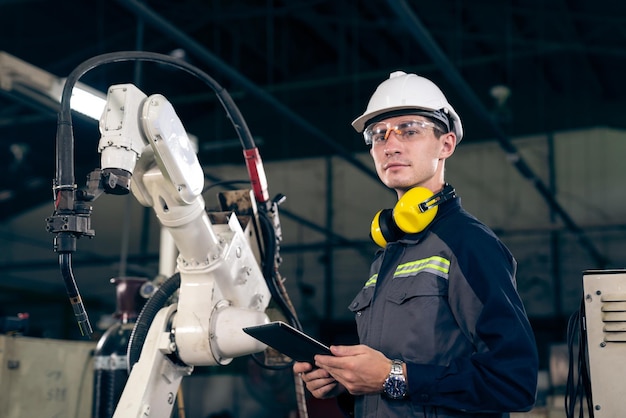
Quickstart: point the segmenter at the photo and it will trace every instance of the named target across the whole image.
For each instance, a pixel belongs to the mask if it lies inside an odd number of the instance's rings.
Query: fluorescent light
[[[106,103],[106,96],[102,93],[84,84],[77,82],[73,88],[70,103],[71,109],[96,120],[99,120],[104,110]],[[63,89],[65,83],[65,79],[60,79],[50,91],[50,96],[60,103]]]
[[[0,50],[0,89],[54,109],[58,111],[65,80]],[[70,105],[72,109],[95,120],[99,120],[106,103],[106,95],[78,81],[74,87]]]
[[[96,120],[99,120],[102,114],[106,104],[106,99],[89,92],[77,86],[78,87],[74,87],[71,102],[70,104],[72,109]]]

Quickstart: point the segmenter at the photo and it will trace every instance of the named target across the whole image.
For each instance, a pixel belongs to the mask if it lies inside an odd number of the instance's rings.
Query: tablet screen
[[[332,355],[328,346],[327,346],[307,335],[286,323],[279,321],[275,321],[266,324],[248,327],[243,328],[243,331],[262,342],[282,353],[297,361],[313,363],[314,355],[319,354]]]

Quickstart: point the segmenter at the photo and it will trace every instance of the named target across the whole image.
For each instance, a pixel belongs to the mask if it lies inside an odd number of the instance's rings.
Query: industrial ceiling
[[[265,161],[338,154],[349,160],[354,153],[366,150],[361,138],[350,128],[350,122],[362,112],[373,90],[391,72],[399,69],[424,75],[440,85],[465,122],[465,142],[494,140],[528,134],[593,126],[626,127],[626,84],[622,78],[626,71],[626,9],[621,1],[600,0],[592,2],[579,0],[372,1],[299,0],[295,1],[205,0],[96,1],[0,0],[0,50],[62,78],[84,61],[106,52],[140,50],[179,56],[207,73],[232,95],[247,122]],[[0,90],[0,219],[5,220],[52,198],[51,187],[55,172],[56,110],[11,91]],[[200,159],[205,166],[226,162],[243,162],[237,136],[211,88],[183,72],[159,64],[137,61],[102,65],[86,73],[80,81],[105,92],[114,83],[134,83],[147,93],[162,93],[171,100],[189,132],[198,137]],[[99,136],[96,122],[75,116],[77,181],[98,165],[97,143]]]

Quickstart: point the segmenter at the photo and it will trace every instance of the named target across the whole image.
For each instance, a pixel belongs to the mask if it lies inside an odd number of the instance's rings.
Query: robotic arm
[[[166,236],[174,242],[177,250],[176,273],[161,286],[144,307],[133,332],[145,337],[141,346],[129,343],[129,362],[132,369],[114,416],[118,418],[139,417],[168,418],[171,412],[181,380],[197,365],[226,365],[236,357],[263,351],[266,346],[244,333],[241,328],[269,322],[270,302],[296,327],[300,326],[279,274],[281,233],[277,207],[283,199],[282,194],[270,201],[260,156],[244,119],[226,91],[209,76],[192,65],[165,55],[141,51],[123,51],[94,57],[77,66],[67,78],[63,91],[57,126],[56,150],[57,174],[53,184],[55,213],[46,219],[48,231],[55,234],[54,249],[58,254],[61,273],[81,334],[89,336],[92,330],[72,273],[72,257],[78,238],[95,236],[90,224],[91,204],[101,193],[118,194],[132,193],[142,205],[153,208]],[[74,176],[74,143],[70,104],[73,86],[84,73],[100,65],[129,60],[150,61],[176,67],[201,79],[211,86],[227,113],[241,141],[252,190],[247,192],[251,203],[245,208],[250,220],[246,222],[233,213],[207,213],[202,195],[204,174],[185,131],[171,104],[161,94],[148,97],[131,83],[109,87],[106,107],[100,120],[100,138],[101,167],[89,174],[86,188],[77,189]],[[307,416],[305,392],[301,380],[295,379],[296,389],[301,416]],[[284,364],[287,359],[266,350],[266,364]],[[175,290],[179,290],[178,303],[163,307]],[[148,321],[140,320],[147,309]]]
[[[183,126],[170,103],[161,95],[147,96],[131,83],[109,87],[106,108],[100,121],[101,139],[99,145],[103,173],[108,172],[120,177],[120,173],[132,173],[131,192],[142,205],[153,208],[160,223],[171,235],[179,252],[177,266],[181,283],[177,306],[164,307],[157,315],[149,331],[138,363],[134,366],[114,417],[131,417],[158,416],[169,417],[175,393],[183,376],[191,373],[193,366],[227,365],[233,358],[265,350],[265,346],[241,331],[242,327],[270,322],[265,312],[271,297],[250,240],[234,213],[222,224],[212,224],[205,210],[205,204],[201,194],[204,181],[204,174]]]
[[[110,154],[118,155],[136,152],[130,147],[119,146],[118,138],[125,144],[140,138],[145,145],[134,169],[131,190],[141,204],[153,208],[162,226],[171,234],[179,252],[177,264],[181,279],[178,311],[176,315],[176,341],[187,341],[180,345],[181,359],[188,364],[201,365],[227,364],[232,358],[258,351],[263,349],[238,328],[236,333],[220,332],[225,322],[236,327],[238,323],[226,318],[231,316],[246,325],[267,322],[264,312],[270,300],[270,294],[254,252],[236,216],[232,214],[226,223],[213,225],[205,210],[205,204],[201,194],[204,182],[204,174],[182,124],[168,100],[159,94],[147,97],[131,83],[110,87],[106,109],[100,123],[101,139],[102,169],[115,166],[121,167],[125,160],[124,156],[118,158],[120,164],[114,164]],[[134,121],[128,124],[118,124],[119,120]],[[181,347],[200,347],[197,351]]]

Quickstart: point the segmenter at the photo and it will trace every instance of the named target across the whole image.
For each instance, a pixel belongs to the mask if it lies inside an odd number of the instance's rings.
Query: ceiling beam
[[[228,78],[242,86],[248,92],[263,101],[314,137],[323,142],[340,157],[371,178],[378,180],[378,176],[374,170],[359,160],[335,141],[301,116],[292,111],[290,107],[282,103],[259,87],[205,48],[200,44],[143,4],[134,0],[117,0],[127,9],[141,17],[149,25],[178,41],[187,50],[212,68],[218,71]]]

